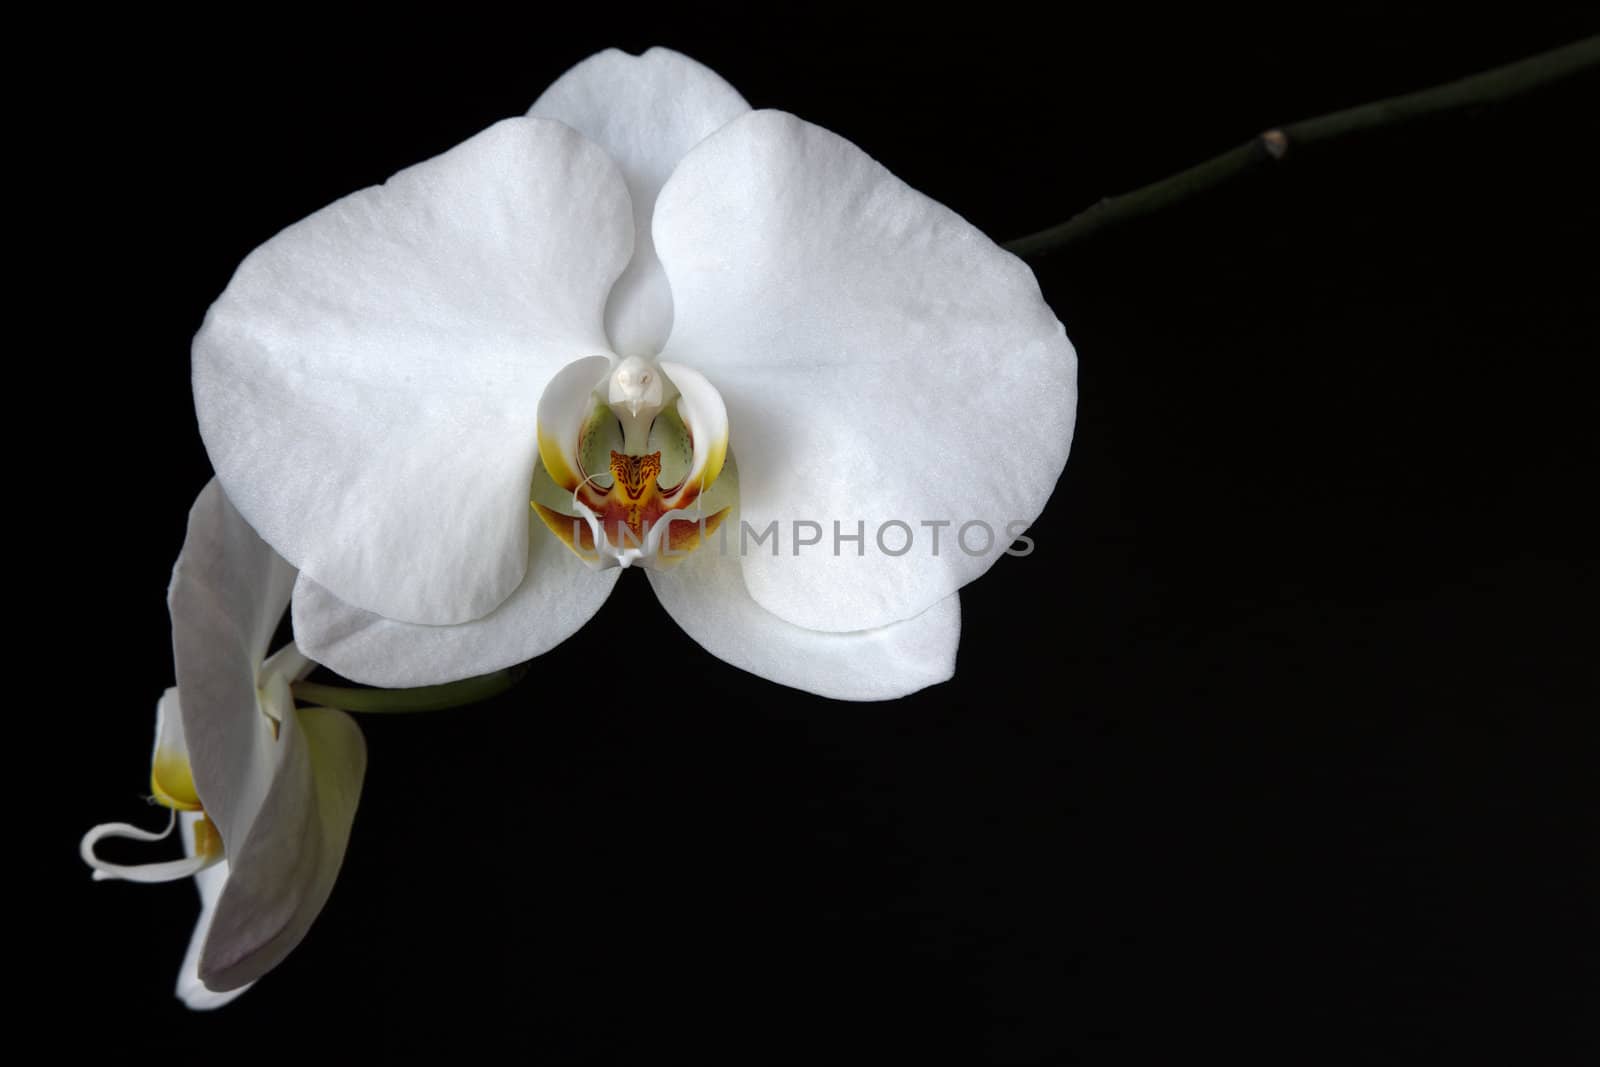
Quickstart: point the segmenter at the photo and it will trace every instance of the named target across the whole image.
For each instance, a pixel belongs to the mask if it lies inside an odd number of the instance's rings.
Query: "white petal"
[[[647,358],[660,350],[673,324],[672,294],[650,241],[650,221],[657,194],[681,158],[697,143],[736,116],[750,110],[744,99],[715,72],[677,52],[655,47],[638,57],[614,49],[592,56],[565,73],[534,104],[529,114],[563,121],[606,150],[624,172],[632,202],[637,235],[633,258],[611,293],[605,312],[606,329],[615,352]]]
[[[258,815],[241,847],[229,846],[229,875],[221,890],[199,960],[198,973],[205,986],[219,993],[241,988],[278,964],[301,940],[329,896],[341,865],[356,809],[366,764],[366,746],[356,723],[342,711],[310,707],[286,715],[277,743],[282,751],[279,771]]]
[[[247,258],[209,314],[194,344],[194,388],[200,429],[217,473],[239,509],[278,551],[345,601],[389,617],[427,623],[461,622],[488,613],[520,584],[527,555],[527,487],[534,467],[536,406],[546,381],[568,361],[606,348],[603,320],[605,298],[632,252],[632,213],[622,176],[602,151],[560,123],[527,118],[504,121],[445,154],[335,203],[275,236]]]
[[[591,569],[539,522],[530,534],[527,577],[509,599],[489,615],[469,623],[433,627],[391,621],[348,606],[303,574],[296,588],[292,607],[297,642],[306,653],[346,677],[370,685],[409,687],[443,683],[489,672],[520,663],[549,651],[583,626],[600,608],[622,572]]]
[[[292,591],[295,573],[243,520],[214,479],[203,489],[190,512],[185,543],[174,569],[168,598],[173,627],[174,654],[184,728],[195,785],[204,808],[216,824],[230,856],[244,839],[279,771],[282,756],[258,693],[260,667]]]
[[[201,904],[200,912],[180,969],[175,993],[191,1010],[210,1010],[227,1004],[245,991],[248,985],[225,992],[213,992],[201,982],[198,969],[201,951],[210,930],[218,898],[228,875],[228,864],[224,861],[198,873],[195,878]],[[194,850],[193,825],[200,817],[197,813],[185,813],[181,818],[186,851],[192,854]]]
[[[686,156],[659,197],[653,235],[673,288],[677,319],[664,357],[701,370],[724,397],[741,471],[741,514],[758,529],[779,523],[780,552],[748,555],[742,563],[749,591],[759,604],[799,626],[832,631],[868,629],[916,616],[985,571],[1042,508],[1066,461],[1076,411],[1076,355],[1027,267],[949,210],[913,190],[844,139],[788,115],[756,111],[730,123]],[[918,535],[910,552],[895,556],[903,536],[891,529],[886,553],[874,535],[889,520],[904,522]],[[982,527],[969,527],[966,552],[955,541],[964,523],[986,523],[994,541],[985,552]],[[862,554],[847,540],[834,554],[834,522],[845,538],[865,528]],[[803,546],[813,531],[795,521],[818,523],[822,544]],[[934,529],[942,532],[939,555],[931,552]]]
[[[747,592],[738,557],[738,524],[736,518],[720,527],[725,537],[714,536],[674,568],[648,570],[649,580],[664,608],[688,635],[717,658],[774,682],[839,700],[868,701],[894,699],[951,678],[960,634],[959,595],[954,593],[914,618],[875,629],[851,633],[830,633],[804,629],[782,620],[756,603]]]
[[[198,794],[223,839],[229,870],[198,964],[198,974],[209,989],[222,993],[252,981],[282,959],[300,939],[327,898],[343,855],[365,767],[365,744],[349,716],[323,708],[294,712],[287,684],[301,658],[298,653],[275,657],[272,671],[263,670],[264,654],[289,598],[296,573],[253,532],[214,481],[203,490],[190,514],[188,534],[168,591],[183,722]]]

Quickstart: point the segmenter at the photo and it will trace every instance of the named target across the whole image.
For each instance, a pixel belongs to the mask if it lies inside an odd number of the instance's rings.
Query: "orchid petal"
[[[174,569],[168,598],[173,627],[174,656],[184,727],[194,782],[203,806],[217,826],[230,856],[246,835],[271,786],[280,759],[260,689],[260,669],[293,587],[296,572],[245,523],[214,478],[200,493],[190,512],[186,540]],[[276,709],[273,718],[280,721],[286,709]]]
[[[307,663],[297,652],[282,652],[263,667],[267,647],[288,603],[296,572],[245,523],[214,479],[201,493],[190,513],[187,538],[174,570],[169,596],[182,718],[196,790],[221,837],[229,868],[197,966],[205,986],[220,993],[246,984],[280,961],[298,942],[327,898],[342,857],[365,766],[365,745],[349,716],[323,709],[295,710],[288,685]]]
[[[830,631],[872,629],[917,616],[984,572],[1042,508],[1065,464],[1076,411],[1076,355],[1028,268],[951,211],[908,187],[848,141],[787,114],[757,111],[732,121],[685,157],[658,198],[653,237],[675,294],[675,326],[664,358],[691,364],[715,383],[725,401],[742,474],[741,515],[758,529],[778,523],[779,553],[745,556],[744,577],[754,601],[797,626]],[[859,556],[852,541],[836,554],[827,542],[806,552],[795,520],[816,523],[827,535],[867,530]],[[906,522],[920,538],[911,551],[896,555],[903,537],[894,532],[887,552],[873,534],[890,521]],[[934,532],[943,534],[940,554],[930,551]]]
[[[198,974],[206,987],[220,993],[245,986],[278,964],[299,943],[330,895],[344,856],[366,766],[366,745],[355,722],[344,712],[323,707],[293,710],[285,717],[277,743],[282,753],[279,771],[257,817],[241,847],[229,849],[229,875],[220,893],[198,964]]]
[[[652,587],[665,610],[690,637],[718,659],[780,684],[838,700],[871,701],[894,699],[949,679],[953,675],[960,632],[959,594],[950,595],[912,619],[861,632],[826,632],[804,629],[783,620],[758,604],[747,591],[737,553],[738,517],[722,525],[725,540],[715,536],[672,568],[647,570]]]
[[[631,198],[637,235],[632,259],[614,287],[605,310],[605,326],[614,351],[624,356],[650,357],[659,352],[673,324],[672,294],[650,239],[650,224],[656,196],[681,158],[695,145],[730,120],[750,109],[739,93],[708,68],[676,52],[655,47],[638,57],[613,49],[588,58],[565,73],[541,95],[528,114],[562,121],[602,147],[621,168]]]
[[[226,992],[215,992],[207,988],[200,980],[198,967],[202,949],[210,931],[218,899],[228,875],[228,866],[225,860],[194,875],[201,903],[201,909],[179,973],[175,993],[191,1010],[211,1010],[227,1004],[249,988],[248,984]],[[196,813],[185,813],[179,817],[186,850],[191,856],[195,850],[194,825],[202,817]]]
[[[534,467],[536,405],[547,381],[573,358],[607,349],[602,316],[606,297],[632,252],[633,217],[622,177],[603,151],[561,123],[525,117],[500,123],[446,153],[335,203],[280,233],[248,256],[211,310],[194,344],[193,379],[199,425],[217,474],[239,509],[278,551],[345,602],[393,618],[438,625],[465,621],[489,613],[521,583],[527,558],[527,486]]]
[[[951,678],[960,635],[959,597],[954,594],[913,619],[862,632],[824,632],[800,628],[767,611],[750,597],[742,573],[740,555],[753,551],[737,515],[741,473],[730,456],[720,478],[699,501],[708,519],[704,543],[692,551],[668,554],[665,565],[646,572],[663,608],[689,636],[718,659],[780,684],[838,700],[869,701],[895,699]]]
[[[542,525],[536,523],[530,535],[527,577],[506,602],[482,619],[447,627],[430,627],[387,620],[345,604],[303,574],[294,590],[293,615],[297,644],[317,661],[358,682],[389,687],[409,687],[447,682],[490,672],[525,661],[550,650],[583,626],[600,609],[621,573],[618,569],[595,572]]]

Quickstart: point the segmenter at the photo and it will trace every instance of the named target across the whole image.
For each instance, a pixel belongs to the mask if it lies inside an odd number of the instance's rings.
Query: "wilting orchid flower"
[[[268,658],[267,648],[288,604],[296,573],[248,527],[213,480],[201,493],[190,513],[187,536],[169,590],[178,683],[159,702],[151,776],[153,800],[174,812],[166,832],[154,833],[123,824],[98,825],[85,836],[80,850],[97,878],[153,882],[196,877],[202,901],[201,913],[178,978],[177,994],[190,1008],[212,1008],[226,1003],[295,948],[328,898],[343,858],[365,770],[365,744],[355,723],[341,710],[295,707],[289,685],[314,665],[291,643]],[[107,863],[95,849],[108,836],[151,842],[165,837],[180,822],[187,858],[135,866]]]
[[[252,526],[301,571],[292,603],[296,638],[307,653],[357,681],[402,687],[453,680],[522,662],[560,643],[599,610],[623,566],[643,566],[666,611],[713,655],[785,684],[844,699],[888,699],[949,678],[960,632],[957,589],[984,572],[1042,508],[1066,461],[1076,410],[1076,354],[1026,266],[946,208],[914,191],[844,139],[782,112],[754,111],[713,71],[661,48],[637,57],[611,50],[577,65],[542,95],[529,112],[290,226],[246,258],[194,342],[193,380],[200,428],[221,482]]]

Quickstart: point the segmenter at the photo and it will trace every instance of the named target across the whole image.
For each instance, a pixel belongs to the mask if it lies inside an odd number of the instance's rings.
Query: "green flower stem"
[[[1146,216],[1207,190],[1260,165],[1279,161],[1294,147],[1307,146],[1466,107],[1499,102],[1584,71],[1600,63],[1600,35],[1446,84],[1299,121],[1266,131],[1246,143],[1164,179],[1125,194],[1104,199],[1065,222],[1006,243],[1004,248],[1024,258],[1046,256],[1115,224]]]
[[[424,712],[464,706],[491,698],[515,686],[528,671],[529,664],[521,665],[451,683],[410,689],[391,689],[335,686],[303,681],[292,685],[293,697],[302,702],[354,712]]]

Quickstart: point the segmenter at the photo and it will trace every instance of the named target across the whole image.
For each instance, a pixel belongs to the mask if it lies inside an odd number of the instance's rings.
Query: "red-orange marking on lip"
[[[693,551],[701,545],[703,539],[712,535],[718,528],[729,513],[730,508],[725,508],[699,521],[693,520],[670,520],[668,534],[666,541],[668,550],[675,555],[683,555]]]
[[[611,451],[609,463],[614,482],[603,497],[593,492],[588,483],[579,491],[586,503],[597,515],[606,538],[613,545],[642,546],[648,523],[652,528],[668,509],[661,495],[657,481],[661,468],[661,452],[644,455],[632,455]]]
[[[609,467],[614,482],[603,492],[586,478],[575,489],[579,500],[595,514],[606,541],[615,548],[642,547],[646,535],[668,512],[685,508],[699,496],[703,487],[701,478],[688,486],[675,486],[679,496],[669,502],[658,483],[661,467],[661,453],[629,454],[611,451]],[[658,553],[669,561],[697,549],[705,537],[716,531],[730,509],[725,508],[703,519],[671,519]],[[583,557],[592,557],[596,551],[596,535],[587,521],[533,501],[533,506],[547,526],[570,548]]]

